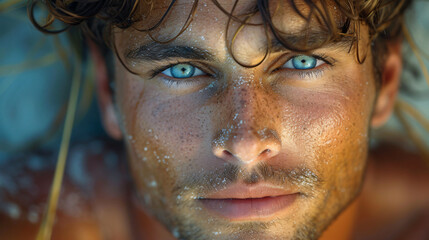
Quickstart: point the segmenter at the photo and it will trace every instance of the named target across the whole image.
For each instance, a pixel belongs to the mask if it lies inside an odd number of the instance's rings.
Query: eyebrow
[[[290,34],[282,37],[285,42],[292,46],[302,46],[304,42],[309,49],[314,47],[319,48],[336,48],[334,49],[350,48],[350,47],[354,40],[353,37],[349,37],[345,36],[336,41],[328,42],[324,44],[320,44],[326,39],[324,34],[320,32],[316,31],[312,31],[305,34],[305,33],[298,35],[294,34]],[[276,38],[271,39],[271,52],[276,52],[283,51],[287,48]]]
[[[186,46],[165,44],[153,42],[146,44],[140,46],[134,49],[130,49],[126,51],[125,56],[128,59],[144,61],[158,61],[165,60],[171,58],[177,58],[197,60],[204,60],[209,61],[214,59],[214,55],[207,51],[197,47]]]
[[[176,58],[195,60],[213,61],[214,55],[208,51],[197,47],[191,46],[165,44],[154,42],[153,42],[139,46],[134,49],[128,49],[125,54],[125,57],[130,60],[149,61],[159,61]],[[302,45],[305,41],[308,45],[320,43],[323,39],[323,35],[319,32],[308,32],[310,33],[298,35],[291,34],[284,37],[284,40],[293,46]],[[341,48],[350,47],[353,40],[348,37],[344,37],[335,42],[330,42],[321,46],[322,47],[328,47]],[[288,49],[280,43],[275,37],[271,41],[271,52],[278,52],[286,50]]]

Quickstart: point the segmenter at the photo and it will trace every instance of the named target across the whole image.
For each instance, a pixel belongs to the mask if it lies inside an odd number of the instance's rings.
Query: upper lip
[[[213,200],[219,199],[217,200],[228,199],[252,199],[270,197],[275,197],[293,194],[297,193],[292,191],[291,191],[279,186],[268,184],[263,183],[259,184],[251,184],[253,185],[238,183],[226,187],[226,188],[207,195],[200,200],[208,199]]]

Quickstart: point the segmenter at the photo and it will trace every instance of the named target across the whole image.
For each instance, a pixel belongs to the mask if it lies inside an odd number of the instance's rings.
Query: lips
[[[276,215],[289,207],[295,200],[299,194],[298,192],[287,191],[279,187],[270,185],[261,184],[255,185],[235,184],[223,190],[211,194],[204,198],[200,198],[199,200],[206,209],[216,214],[229,219],[233,221],[252,220],[256,219],[269,218]]]

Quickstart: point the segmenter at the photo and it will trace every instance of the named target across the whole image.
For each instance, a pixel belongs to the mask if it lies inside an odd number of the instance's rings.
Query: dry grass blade
[[[408,103],[402,100],[397,100],[397,105],[402,111],[407,113],[415,119],[425,130],[429,132],[429,120],[424,117],[419,111]]]
[[[66,116],[64,129],[62,137],[61,144],[56,167],[55,172],[54,179],[52,184],[47,207],[36,237],[36,240],[50,240],[51,236],[59,197],[64,173],[70,140],[74,121],[77,108],[78,97],[80,88],[81,78],[81,64],[76,61],[74,66],[75,66],[70,93]]]
[[[404,105],[401,105],[400,103],[395,105],[395,113],[403,127],[405,128],[406,132],[412,141],[421,153],[428,167],[429,167],[429,151],[425,143],[419,135],[406,118],[404,112],[408,111],[404,109]]]
[[[23,72],[24,70],[27,71],[31,69],[37,69],[46,66],[50,65],[58,61],[58,57],[57,53],[53,52],[45,55],[42,57],[35,59],[31,59],[19,64],[6,65],[0,66],[0,76],[4,76],[17,74]]]
[[[421,55],[418,47],[412,38],[407,28],[403,23],[402,27],[404,35],[410,46],[417,59],[422,70],[424,76],[429,87],[429,72],[425,64]]]
[[[7,1],[0,3],[0,12],[2,12],[6,10],[8,10],[13,6],[17,4],[24,3],[24,1],[20,0],[11,0]]]

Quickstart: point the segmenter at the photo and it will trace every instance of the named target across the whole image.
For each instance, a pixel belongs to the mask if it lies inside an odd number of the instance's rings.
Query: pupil
[[[318,60],[313,57],[304,55],[300,55],[302,56],[297,56],[293,58],[293,63],[292,61],[293,66],[295,69],[306,70],[316,67],[317,61]]]
[[[187,78],[192,77],[195,71],[195,69],[192,65],[186,64],[177,64],[170,69],[170,72],[174,78]]]

